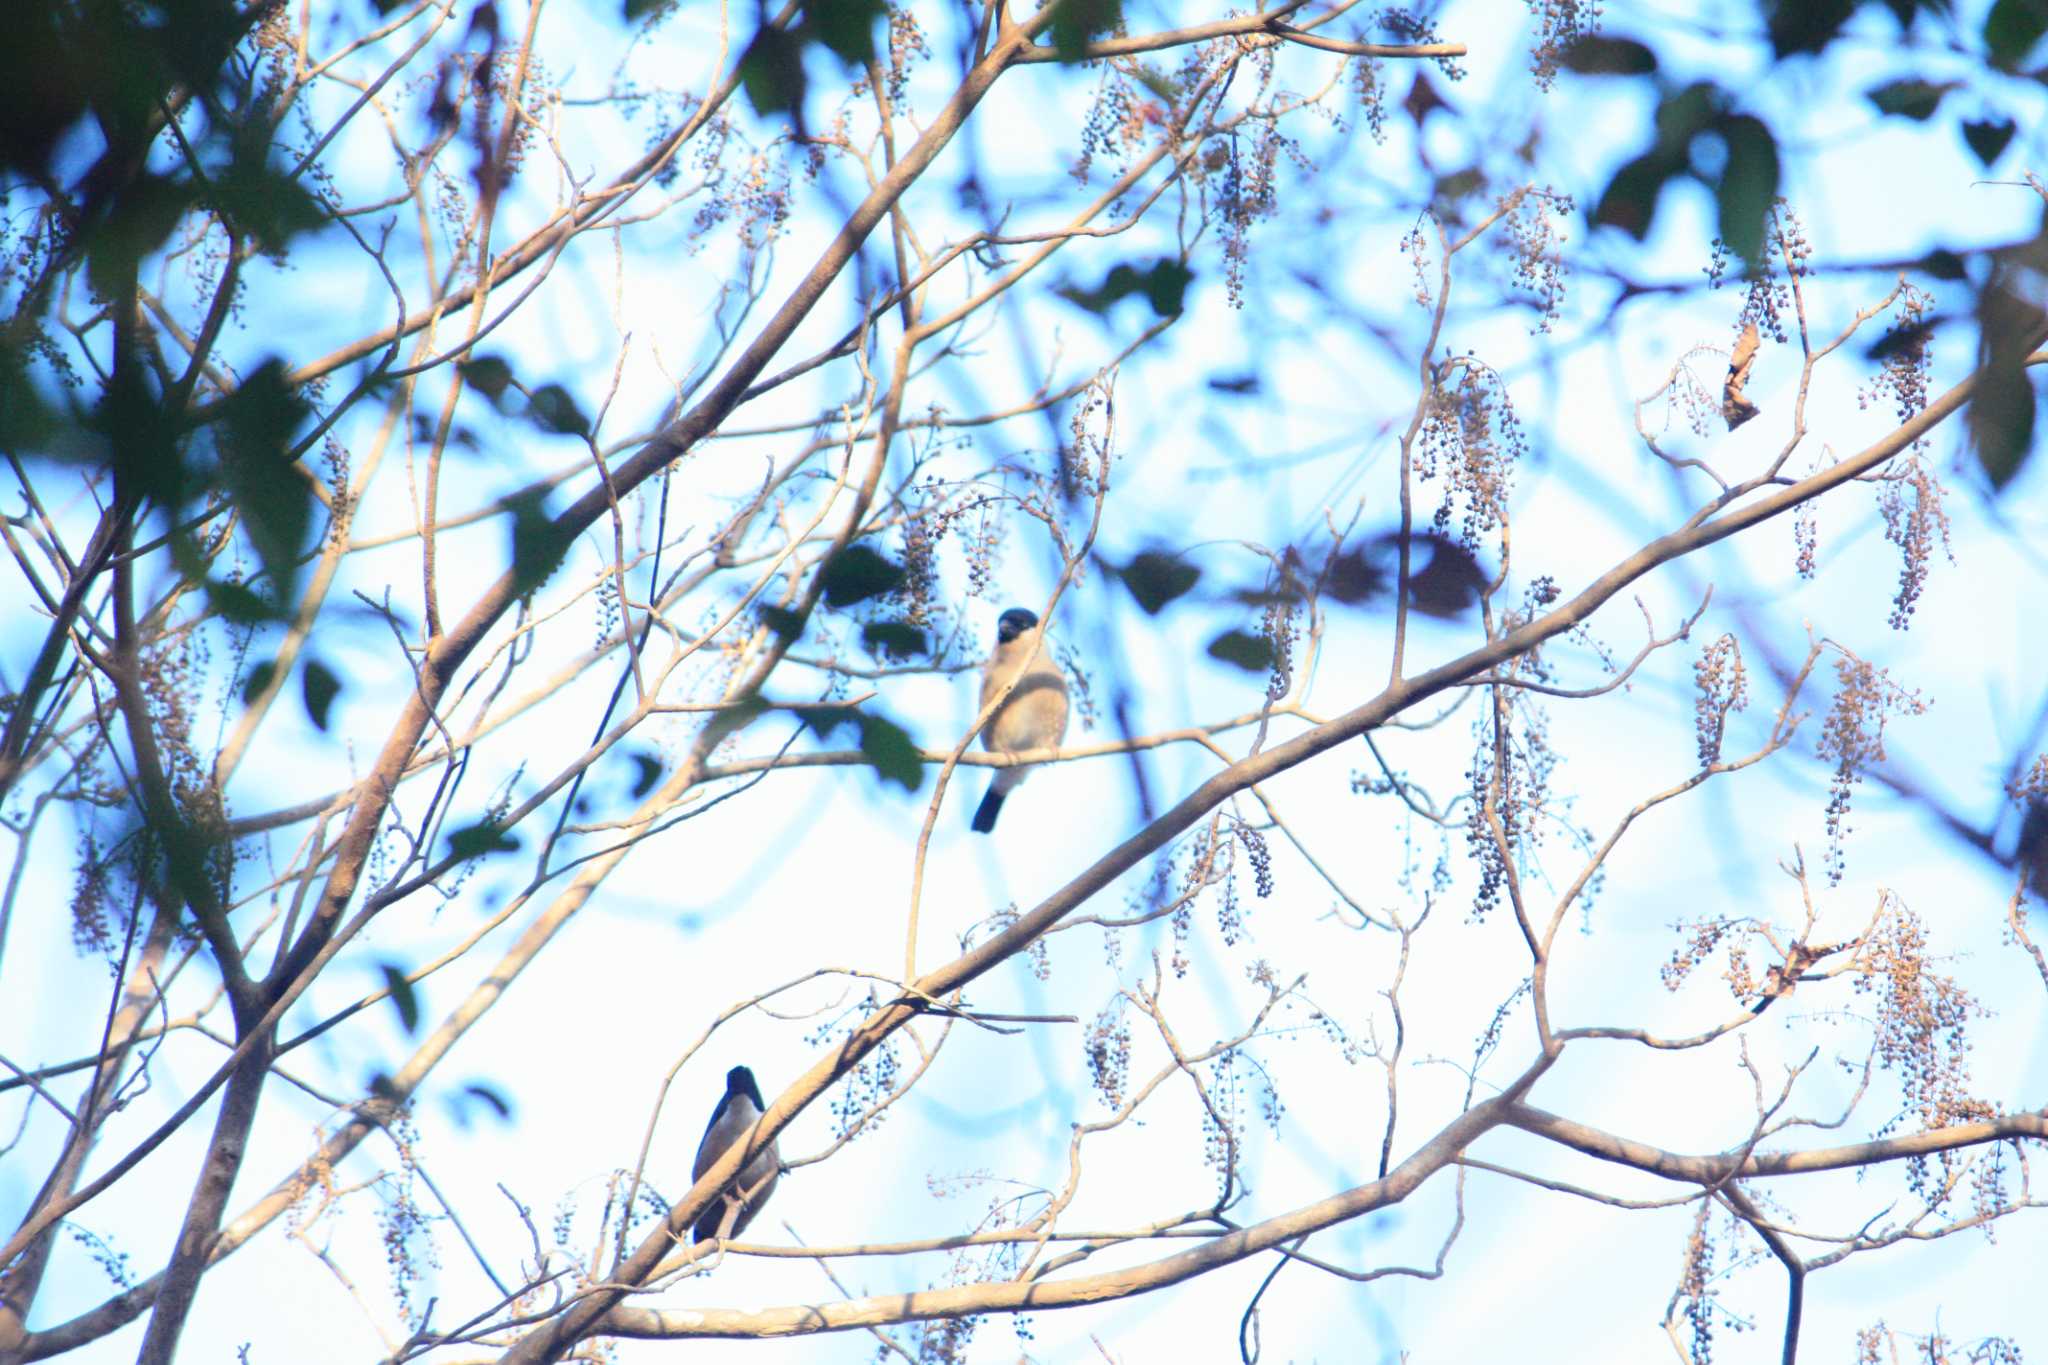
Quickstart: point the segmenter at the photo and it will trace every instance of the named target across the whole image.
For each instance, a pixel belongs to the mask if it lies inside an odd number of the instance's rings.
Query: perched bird
[[[770,1197],[780,1172],[779,1154],[773,1141],[750,1160],[727,1192],[702,1213],[692,1231],[692,1242],[706,1242],[718,1237],[729,1208],[738,1207],[724,1236],[737,1237]],[[712,1115],[694,1161],[692,1179],[697,1180],[735,1143],[743,1138],[766,1109],[751,1069],[737,1065],[728,1072],[726,1089]]]
[[[1012,607],[999,617],[996,648],[984,670],[980,698],[984,708],[1014,679],[1017,684],[983,731],[982,742],[990,752],[1015,753],[1058,746],[1065,732],[1068,715],[1068,688],[1034,612]],[[973,831],[991,832],[1006,796],[1028,775],[1028,767],[998,768],[972,820]]]

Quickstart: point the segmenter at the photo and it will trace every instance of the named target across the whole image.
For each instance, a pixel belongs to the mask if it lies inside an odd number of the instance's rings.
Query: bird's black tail
[[[992,832],[1006,795],[993,781],[988,791],[975,812],[971,827],[975,832],[986,833]]]

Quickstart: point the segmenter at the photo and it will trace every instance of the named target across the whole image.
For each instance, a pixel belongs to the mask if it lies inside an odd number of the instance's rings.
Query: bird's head
[[[743,1065],[732,1067],[727,1076],[727,1094],[733,1096],[743,1096],[749,1099],[757,1111],[765,1111],[766,1106],[754,1076],[749,1067]]]
[[[999,616],[997,638],[999,644],[1007,643],[1038,625],[1038,617],[1026,608],[1010,608]]]

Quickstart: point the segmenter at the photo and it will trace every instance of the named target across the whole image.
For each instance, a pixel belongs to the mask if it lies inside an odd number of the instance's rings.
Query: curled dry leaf
[[[1731,432],[1758,414],[1759,408],[1745,396],[1744,391],[1760,342],[1758,329],[1753,321],[1746,325],[1731,354],[1729,370],[1725,380],[1721,413],[1728,428]]]

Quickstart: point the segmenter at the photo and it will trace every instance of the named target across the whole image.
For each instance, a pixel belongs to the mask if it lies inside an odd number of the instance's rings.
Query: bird
[[[737,1238],[769,1198],[781,1171],[777,1145],[772,1141],[748,1162],[725,1193],[701,1214],[692,1231],[692,1242],[708,1242],[718,1237],[728,1210],[738,1206],[724,1235]],[[725,1090],[713,1112],[697,1152],[692,1171],[693,1181],[700,1178],[733,1144],[743,1139],[766,1109],[751,1068],[741,1065],[728,1071]]]
[[[984,747],[994,753],[1016,753],[1058,746],[1066,730],[1069,703],[1067,680],[1052,657],[1037,616],[1027,608],[1013,607],[1003,612],[998,622],[996,647],[983,673],[979,702],[984,709],[1013,679],[1017,683],[998,711],[989,720],[981,736]],[[971,822],[973,831],[991,833],[1006,796],[1028,775],[1028,767],[998,768]]]

